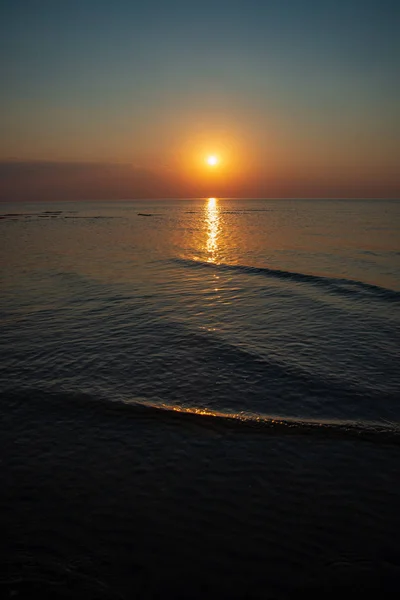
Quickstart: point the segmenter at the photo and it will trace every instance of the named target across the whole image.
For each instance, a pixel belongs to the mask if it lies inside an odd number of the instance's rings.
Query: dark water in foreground
[[[389,594],[400,584],[399,516],[400,400],[399,340],[400,324],[400,201],[236,201],[210,200],[1,206],[1,246],[4,263],[1,302],[1,493],[2,565],[0,583],[5,594],[31,595],[33,589],[49,597],[176,597],[277,598],[335,596],[370,588]]]

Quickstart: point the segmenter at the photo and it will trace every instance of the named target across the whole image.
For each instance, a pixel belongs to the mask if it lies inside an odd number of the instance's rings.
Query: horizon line
[[[161,200],[165,201],[176,200],[206,200],[213,198],[220,200],[254,200],[277,201],[296,200],[335,201],[367,201],[371,200],[392,201],[400,201],[400,197],[384,197],[378,196],[368,197],[364,196],[350,197],[308,197],[304,196],[298,197],[276,197],[254,196],[249,197],[245,196],[238,197],[206,196],[197,196],[193,197],[183,196],[159,196],[155,197],[118,198],[106,199],[87,198],[77,199],[48,199],[36,200],[38,199],[26,200],[22,199],[16,200],[6,200],[0,199],[0,204],[23,203],[66,202],[124,202],[147,201]]]

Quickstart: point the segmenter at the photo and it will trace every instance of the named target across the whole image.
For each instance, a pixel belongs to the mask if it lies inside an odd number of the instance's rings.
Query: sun
[[[211,155],[207,157],[206,161],[208,165],[213,167],[217,166],[219,161],[216,155]]]

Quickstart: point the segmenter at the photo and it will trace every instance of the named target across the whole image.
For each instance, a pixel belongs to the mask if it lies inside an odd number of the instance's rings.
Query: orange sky
[[[395,23],[400,16],[398,4],[386,0],[368,4],[360,0],[323,0],[317,5],[312,0],[272,2],[224,0],[198,3],[154,0],[150,5],[119,0],[112,3],[90,0],[43,4],[39,19],[34,1],[21,8],[19,0],[1,7],[0,29],[3,45],[2,57],[3,89],[0,101],[0,200],[168,197],[400,197],[400,112],[397,56],[400,52],[400,41]],[[216,153],[221,160],[218,169],[206,169],[205,156]]]

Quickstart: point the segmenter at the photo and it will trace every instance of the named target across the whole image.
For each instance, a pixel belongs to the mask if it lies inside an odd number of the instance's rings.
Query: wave
[[[175,263],[192,268],[205,268],[223,271],[235,271],[251,275],[258,275],[292,281],[296,283],[306,283],[327,288],[332,292],[348,295],[357,295],[362,294],[375,297],[383,300],[396,302],[400,301],[400,291],[398,291],[361,281],[344,278],[337,278],[278,269],[274,269],[267,267],[260,267],[238,264],[216,263],[184,258],[174,258],[170,259]]]
[[[321,420],[290,418],[246,413],[233,413],[214,411],[200,407],[188,407],[151,402],[145,399],[125,400],[113,400],[103,397],[94,397],[84,393],[62,392],[34,390],[9,391],[4,394],[1,403],[3,410],[6,406],[10,410],[32,410],[45,404],[45,413],[47,417],[55,416],[60,419],[59,410],[67,413],[68,420],[82,416],[95,416],[120,417],[125,419],[130,417],[185,426],[194,426],[223,431],[250,432],[268,434],[347,439],[354,439],[400,446],[400,425],[392,422],[382,423],[360,422],[348,420]]]

